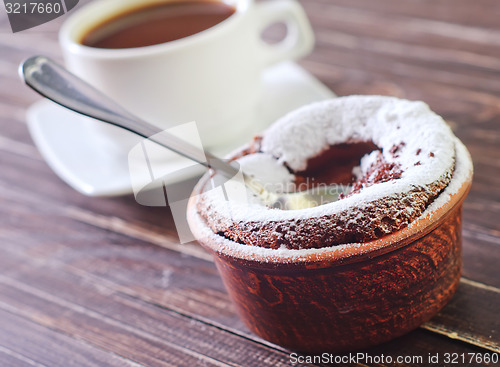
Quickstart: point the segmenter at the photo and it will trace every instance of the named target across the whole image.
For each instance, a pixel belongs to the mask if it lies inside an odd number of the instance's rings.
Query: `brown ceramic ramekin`
[[[228,292],[245,324],[257,335],[269,341],[293,350],[309,353],[331,352],[336,353],[363,348],[384,342],[409,332],[431,318],[450,300],[457,288],[461,272],[461,238],[462,204],[470,188],[472,177],[472,164],[466,149],[457,140],[457,150],[462,149],[462,154],[458,154],[454,176],[448,187],[439,195],[432,210],[428,210],[408,227],[379,239],[367,243],[339,245],[321,249],[297,250],[281,250],[265,249],[236,243],[211,232],[196,211],[196,196],[203,189],[207,176],[200,181],[188,206],[188,218],[191,229],[200,243],[214,255],[216,264]]]

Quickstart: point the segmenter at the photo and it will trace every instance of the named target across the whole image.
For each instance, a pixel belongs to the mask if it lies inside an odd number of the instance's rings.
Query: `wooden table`
[[[112,198],[88,198],[72,190],[51,171],[34,146],[25,125],[25,109],[40,98],[19,82],[16,69],[22,59],[34,54],[45,54],[61,60],[56,32],[61,22],[57,20],[35,29],[13,35],[3,18],[0,33],[0,366],[292,366],[289,351],[255,337],[242,325],[234,311],[210,257],[194,243],[180,246],[169,209],[138,206],[132,196]],[[373,356],[422,356],[426,362],[429,354],[440,356],[439,365],[444,365],[445,353],[500,353],[500,21],[500,4],[494,0],[403,0],[303,0],[303,4],[311,20],[318,41],[314,52],[299,63],[339,95],[357,94],[382,94],[426,101],[432,109],[444,116],[471,152],[475,167],[474,183],[464,207],[463,242],[464,270],[459,291],[448,306],[429,323],[403,337],[365,352]],[[354,363],[346,361],[340,365],[380,366],[397,364],[380,361]],[[466,356],[466,362],[448,365],[469,366],[488,365]],[[397,366],[427,365],[416,360],[408,361]]]

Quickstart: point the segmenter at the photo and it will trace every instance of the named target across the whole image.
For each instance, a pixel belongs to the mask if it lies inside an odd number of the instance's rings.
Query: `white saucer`
[[[27,120],[30,132],[34,141],[44,158],[57,175],[77,191],[89,196],[115,196],[133,193],[130,181],[127,155],[122,155],[103,141],[98,139],[86,125],[95,121],[75,113],[47,100],[42,100],[32,105],[27,112]],[[287,62],[268,69],[263,73],[263,91],[255,124],[256,131],[263,130],[278,118],[290,111],[311,102],[331,98],[335,96],[330,90],[310,74],[295,63]],[[211,150],[221,157],[251,140],[252,136],[247,136],[236,140],[230,145]],[[188,179],[185,175],[170,175],[168,179],[173,183]],[[175,165],[175,162],[169,161],[165,165]]]

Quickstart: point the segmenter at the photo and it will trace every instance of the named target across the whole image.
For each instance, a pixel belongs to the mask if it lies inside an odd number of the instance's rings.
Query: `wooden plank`
[[[94,347],[79,340],[74,339],[30,321],[15,314],[6,311],[0,308],[1,331],[0,336],[0,363],[4,366],[24,364],[28,366],[63,366],[69,363],[83,367],[107,366],[126,367],[137,367],[141,365],[112,353]],[[70,357],[71,362],[67,361]]]
[[[341,51],[362,55],[363,54],[377,56],[371,61],[378,62],[392,63],[403,61],[410,65],[433,65],[434,69],[429,69],[427,74],[437,74],[437,72],[448,74],[460,71],[466,74],[456,75],[460,79],[469,79],[469,82],[476,82],[472,79],[482,80],[488,75],[493,75],[499,67],[499,62],[495,55],[479,54],[469,50],[465,50],[461,47],[457,48],[448,48],[440,44],[427,43],[423,44],[410,43],[405,39],[387,39],[374,32],[368,32],[359,34],[347,32],[343,29],[325,28],[315,32],[317,46],[322,52],[312,54],[309,58],[320,57],[330,54],[331,55]],[[494,88],[494,84],[489,81],[488,85]],[[427,75],[422,73],[421,77]],[[331,61],[335,63],[336,59]]]
[[[32,144],[28,144],[24,142],[18,141],[22,139],[17,139],[7,138],[0,135],[0,151],[12,153],[16,154],[32,159],[39,161],[43,160],[40,154],[36,148]]]
[[[421,366],[451,366],[456,365],[461,367],[492,366],[496,365],[492,363],[475,362],[475,360],[465,359],[463,364],[461,360],[458,364],[445,363],[446,353],[461,355],[470,356],[474,353],[483,355],[487,353],[490,357],[495,352],[490,352],[483,349],[472,347],[468,344],[458,342],[451,339],[444,339],[439,335],[427,331],[427,330],[420,329],[392,341],[370,349],[366,351],[369,355],[376,356],[392,356],[394,362],[387,365],[396,366],[410,366],[414,367]],[[406,357],[407,361],[400,364],[395,362],[398,356]],[[438,356],[438,364],[428,359],[432,357]],[[372,364],[372,366],[378,366],[383,364]],[[421,357],[421,359],[416,358]]]
[[[478,26],[498,28],[498,17],[500,14],[497,3],[493,0],[480,0],[476,1],[472,4],[467,0],[442,0],[438,2],[430,0],[425,0],[416,2],[410,1],[404,1],[382,0],[375,2],[368,0],[335,0],[334,4],[352,8],[368,10],[375,15],[380,13],[391,15],[400,15],[415,18],[431,19],[454,23],[467,24]],[[320,0],[315,2],[319,4],[332,2],[328,0]],[[303,1],[302,3],[307,6],[309,2]]]
[[[197,353],[193,353],[186,349],[163,341],[156,337],[113,321],[95,312],[90,311],[73,303],[63,301],[45,292],[9,280],[1,276],[0,286],[5,294],[9,296],[10,303],[0,303],[0,308],[33,321],[41,325],[69,335],[73,338],[83,340],[87,343],[148,366],[179,366],[183,363],[195,366],[203,364],[209,366],[228,366]],[[28,289],[28,292],[23,292],[19,288]]]
[[[102,347],[116,351],[116,339],[111,346],[101,340],[101,333],[108,340],[108,333],[123,335],[134,339],[133,344],[137,343],[137,333],[149,343],[151,338],[156,341],[181,343],[182,346],[199,345],[192,338],[197,332],[203,341],[203,333],[208,333],[212,341],[223,351],[229,349],[233,362],[248,361],[248,365],[253,365],[246,354],[239,354],[235,344],[225,347],[225,339],[220,340],[220,323],[213,329],[214,324],[206,321],[201,323],[189,317],[187,326],[177,321],[185,319],[177,313],[168,312],[170,295],[163,294],[159,304],[160,308],[145,304],[136,298],[142,296],[147,292],[134,290],[135,297],[125,297],[120,294],[125,291],[124,286],[117,286],[106,277],[101,278],[90,276],[81,268],[75,276],[72,267],[63,266],[52,260],[49,266],[41,266],[41,262],[36,260],[35,253],[31,252],[35,260],[22,262],[26,265],[21,269],[11,266],[0,258],[0,266],[16,278],[0,277],[1,293],[8,296],[10,302],[8,306],[4,303],[1,307],[7,308],[44,325],[61,330],[65,333]],[[444,344],[447,351],[470,352],[476,349],[463,345],[456,345],[448,338],[440,339],[439,344],[434,343],[435,336],[426,344],[426,334],[418,331],[415,336],[409,336],[411,343],[399,345],[399,349],[393,349],[393,354],[401,349],[407,350],[408,355],[421,355],[439,350]],[[145,263],[143,259],[131,263],[130,258],[127,263],[115,260],[112,262],[124,269],[135,269],[128,276],[133,277],[146,273],[136,266],[137,263]],[[195,315],[201,314],[218,305],[207,300],[191,306],[196,309]],[[262,353],[255,353],[247,342],[243,352],[262,356]],[[211,311],[208,320],[215,318],[221,312],[217,309]],[[374,348],[370,353],[377,356],[385,349]],[[265,344],[250,336],[245,341],[255,340],[261,348]],[[417,348],[412,347],[414,338],[420,340]],[[229,336],[245,335],[232,330]],[[205,341],[211,354],[214,348],[210,343]],[[125,328],[126,333],[113,329],[119,326]],[[285,359],[282,363],[287,363],[287,352],[281,351]],[[15,259],[9,263],[15,265],[21,262]],[[173,279],[173,287],[177,287],[179,282]],[[195,278],[188,279],[191,284],[196,283]],[[274,359],[271,365],[281,365]],[[99,322],[106,322],[105,327],[99,326]],[[149,276],[149,283],[154,283],[154,279]],[[147,282],[144,277],[137,282]],[[64,315],[63,323],[58,315]],[[183,300],[188,304],[194,300]],[[138,352],[134,350],[133,355],[137,357]],[[123,279],[123,273],[116,276]],[[106,264],[97,264],[97,268]],[[198,294],[199,298],[203,298],[203,294]],[[36,289],[29,284],[36,284]],[[94,335],[98,329],[99,335]],[[228,298],[223,294],[219,296]],[[126,337],[122,336],[119,341]],[[227,298],[224,302],[228,304]]]
[[[8,276],[0,275],[0,285],[1,293],[9,298],[9,303],[0,302],[0,307],[51,328],[115,353],[149,365],[162,365],[159,360],[167,361],[173,365],[198,365],[202,363],[212,366],[237,365],[239,361],[247,361],[248,365],[274,366],[286,366],[288,362],[288,354],[258,342],[248,343],[248,339],[166,309],[157,307],[134,298],[124,296],[89,277],[84,278],[69,272],[64,272],[57,266],[48,267],[30,264]],[[8,269],[9,265],[1,258],[0,263]],[[36,284],[35,288],[29,284]]]
[[[469,25],[425,18],[403,16],[386,12],[375,12],[366,8],[355,8],[339,5],[334,2],[313,2],[303,2],[314,28],[318,30],[337,29],[347,34],[360,35],[376,35],[377,37],[417,44],[434,44],[449,48],[475,51],[479,49],[486,54],[498,54],[498,46],[500,42],[498,38],[498,27],[490,28],[484,28],[475,23]]]
[[[472,75],[477,71],[462,67],[457,67],[452,71],[453,65],[433,62],[425,62],[415,63],[414,58],[400,57],[396,57],[392,55],[374,53],[352,45],[357,51],[331,45],[325,47],[328,51],[321,54],[312,55],[308,60],[324,63],[328,63],[338,66],[348,67],[350,69],[358,69],[363,73],[370,75],[376,75],[383,78],[386,82],[393,81],[397,85],[408,80],[422,81],[433,84],[438,84],[444,87],[456,87],[477,93],[483,92],[490,93],[491,99],[499,99],[495,95],[499,90],[498,84],[493,83],[491,78],[496,74],[481,73],[480,77]],[[450,90],[451,93],[456,94],[461,90],[454,91]],[[423,92],[419,88],[414,91]],[[365,42],[371,43],[369,39]],[[426,100],[430,97],[424,98],[422,100]],[[358,89],[358,93],[363,92]]]
[[[498,243],[492,243],[491,238],[482,238],[486,236],[480,233],[471,233],[464,229],[463,238],[463,259],[464,261],[463,274],[467,279],[471,279],[487,285],[490,285],[500,289],[500,279],[498,267],[500,260],[499,247]],[[495,241],[499,241],[497,237]]]
[[[0,360],[3,364],[7,366],[26,367],[51,367],[49,366],[43,365],[28,358],[24,356],[14,352],[0,345]]]
[[[102,347],[104,355],[114,351],[153,365],[169,364],[156,356],[173,356],[179,364],[207,362],[212,365],[260,365],[260,358],[278,358],[279,363],[286,364],[286,352],[251,335],[237,318],[208,255],[196,245],[179,245],[169,209],[139,207],[131,196],[112,199],[90,199],[75,193],[60,181],[40,160],[23,125],[23,109],[38,98],[17,80],[17,64],[25,57],[38,53],[45,53],[61,60],[56,32],[63,18],[17,36],[0,32],[0,77],[0,238],[6,255],[0,259],[4,280],[0,311],[0,322],[13,316],[19,325],[25,325],[28,343],[39,340],[37,335],[58,335],[79,350],[89,349],[89,361]],[[301,63],[340,95],[359,93],[385,94],[424,100],[447,119],[471,151],[476,169],[474,185],[464,207],[464,278],[456,297],[437,317],[420,330],[369,351],[374,354],[409,355],[450,352],[485,352],[470,345],[476,344],[493,351],[498,349],[498,293],[500,278],[498,269],[500,228],[498,221],[500,196],[499,166],[500,156],[498,127],[500,113],[499,84],[495,81],[500,68],[499,5],[492,0],[444,0],[437,3],[430,0],[397,2],[393,0],[317,0],[303,1],[317,34],[317,48]],[[0,341],[0,361],[7,365],[46,365],[37,348],[31,357],[22,354]],[[245,348],[256,354],[246,362],[236,358],[245,358]],[[167,326],[184,330],[184,335],[167,332]],[[56,361],[68,353],[58,349],[52,357]],[[213,341],[203,335],[206,331],[215,333]],[[144,354],[153,347],[154,357]],[[40,342],[40,348],[52,344]],[[233,357],[227,349],[237,351]],[[26,332],[20,327],[19,336]]]
[[[160,264],[154,265],[150,261],[144,259],[146,249],[142,246],[129,254],[114,255],[132,265],[139,272],[132,281],[126,269],[121,267],[115,268],[113,264],[92,257],[91,253],[85,254],[85,258],[90,259],[88,263],[84,261],[79,265],[91,270],[103,279],[116,280],[126,288],[121,290],[136,297],[145,297],[150,301],[160,305],[169,307],[173,310],[192,316],[203,310],[209,315],[215,311],[206,308],[206,303],[221,304],[216,312],[222,315],[227,314],[223,311],[231,306],[227,299],[222,304],[220,300],[224,295],[224,290],[220,287],[214,291],[210,291],[210,283],[218,281],[217,275],[212,268],[210,281],[198,284],[205,291],[190,292],[173,295],[166,305],[161,302],[165,294],[160,295],[157,289],[148,288],[143,285],[151,283],[150,274],[152,269],[156,269],[157,274],[169,274],[179,275],[180,264],[172,269],[162,269],[167,262],[166,257]],[[69,212],[79,220],[107,230],[117,231],[130,237],[151,242],[151,237],[142,237],[131,231],[122,229],[128,226],[125,222],[115,217],[97,216],[89,212],[85,214],[81,209],[70,208]],[[98,236],[94,241],[90,235],[80,238],[76,237],[79,232],[88,233],[84,225],[76,226],[72,221],[65,218],[59,218],[56,223],[65,228],[69,236],[73,231],[75,235],[72,245],[82,242],[91,246],[109,238]],[[126,243],[131,241],[123,239],[118,235],[113,237],[112,242]],[[483,341],[487,335],[487,331],[479,329],[475,331]],[[29,193],[19,194],[17,199],[25,201],[30,199]],[[42,201],[38,203],[35,199],[36,206],[42,206],[47,210],[47,205]],[[135,263],[132,258],[144,261],[145,266]],[[495,318],[494,310],[490,310],[488,319]],[[456,314],[462,319],[467,320],[467,314]],[[47,224],[40,223],[39,230],[43,229]],[[192,268],[203,269],[202,265],[198,264]],[[30,243],[29,239],[23,238],[22,243]],[[78,248],[83,249],[84,244],[78,244]],[[186,308],[185,304],[192,305],[192,308]],[[227,325],[227,319],[225,323],[219,321],[221,325]],[[203,279],[207,279],[205,271]],[[140,275],[145,273],[145,279]],[[14,206],[9,205],[11,211]],[[121,261],[115,263],[120,266]],[[495,274],[494,267],[491,274]],[[128,279],[124,284],[123,279]],[[459,328],[455,332],[461,332]],[[458,307],[459,311],[464,309]],[[101,269],[105,269],[104,274]]]
[[[362,94],[374,94],[393,95],[398,97],[424,101],[430,105],[433,110],[442,115],[448,120],[469,124],[473,122],[481,122],[497,115],[499,101],[497,96],[454,86],[446,86],[441,83],[437,83],[432,80],[419,80],[409,77],[404,72],[396,75],[390,70],[390,65],[397,69],[397,65],[390,63],[385,72],[377,71],[367,71],[357,60],[359,56],[353,56],[346,60],[339,60],[336,53],[317,61],[310,58],[300,62],[339,95]]]
[[[461,281],[459,289],[449,304],[435,317],[431,321],[424,325],[425,329],[490,350],[494,352],[500,353],[500,319],[498,316],[500,301],[500,289],[463,278]]]
[[[176,235],[174,226],[168,209],[143,207],[135,204],[133,197],[127,197],[112,199],[87,198],[74,192],[59,181],[54,179],[54,175],[43,165],[15,156],[8,156],[4,154],[0,159],[5,159],[12,163],[3,169],[2,177],[5,181],[4,192],[10,192],[9,195],[15,195],[20,206],[26,200],[40,208],[53,208],[61,215],[68,215],[102,228],[119,232],[127,233],[132,236],[141,236],[155,243],[169,242],[165,239],[171,238],[174,244]],[[488,183],[492,174],[479,174],[476,169],[476,178],[471,193],[466,202],[464,217],[466,221],[466,227],[471,223],[490,223],[490,230],[494,230],[497,224],[495,220],[498,210],[498,206],[494,206],[494,201],[489,200],[491,211],[483,211],[486,197],[500,191],[493,188],[488,190],[480,188],[481,181],[486,181],[484,187],[492,186]],[[474,202],[474,197],[481,193],[482,210],[469,213],[467,205]],[[27,171],[37,177],[36,194],[32,190],[32,182],[25,179]],[[66,201],[64,211],[60,208],[62,200]],[[189,247],[178,246],[180,251]],[[479,166],[483,171],[490,168]],[[101,218],[100,212],[107,214]],[[120,213],[118,217],[115,213]]]
[[[169,232],[165,231],[158,219],[167,220],[164,212],[158,209],[153,209],[151,213],[147,213],[149,208],[135,207],[132,200],[126,200],[125,205],[112,205],[108,207],[104,204],[119,204],[112,200],[89,200],[82,197],[87,202],[82,205],[89,206],[88,203],[100,203],[104,212],[125,214],[126,220],[118,218],[113,215],[105,216],[96,213],[97,208],[91,205],[92,212],[72,207],[65,208],[65,212],[79,221],[110,231],[124,234],[133,238],[137,238],[185,253],[206,259],[211,259],[208,255],[196,245],[176,245],[174,240],[168,240]],[[498,258],[498,252],[494,246],[484,242],[478,243],[474,237],[470,237],[469,232],[465,228],[464,233],[464,271],[468,277],[482,281],[492,285],[500,286],[497,268]],[[28,200],[32,207],[43,208],[47,210],[52,206],[44,200],[29,199],[29,193],[20,191],[15,199],[20,202]],[[72,236],[78,236],[80,228],[86,235],[90,243],[103,240],[102,234],[93,241],[92,232],[84,226],[73,230]],[[40,238],[47,237],[43,234],[45,224],[41,224],[38,229],[34,228],[35,233],[39,233]],[[60,226],[59,231],[67,231],[65,227],[74,227],[75,224],[62,222],[65,224]],[[62,223],[57,215],[54,223]],[[24,223],[30,223],[28,214]],[[15,190],[5,188],[3,192]],[[11,202],[10,210],[16,206]],[[148,224],[157,221],[157,225]],[[23,204],[19,204],[22,210]],[[155,214],[154,217],[148,214]]]
[[[73,244],[85,254],[77,263],[71,263],[72,268],[76,268],[88,278],[90,272],[92,281],[101,284],[105,284],[131,296],[143,299],[153,304],[161,306],[190,317],[196,317],[220,327],[230,327],[233,332],[243,329],[239,320],[235,319],[234,311],[221,285],[214,267],[199,262],[191,264],[188,274],[183,268],[188,262],[186,258],[174,261],[171,253],[159,253],[154,255],[154,260],[150,259],[155,248],[136,246],[134,251],[127,245],[126,250],[122,248],[108,249],[105,257],[96,257],[86,251],[92,250],[92,242],[85,239],[85,243]],[[467,322],[474,308],[483,310],[482,317],[487,320],[495,320],[497,311],[494,307],[486,308],[481,302],[485,303],[491,302],[492,306],[500,304],[500,296],[496,294],[483,294],[479,298],[475,292],[466,292],[465,298],[470,296],[473,300],[469,308],[451,306],[443,310],[444,315],[453,314],[466,325],[459,324],[453,325],[453,332],[461,336],[464,331],[469,335],[476,335],[477,339],[474,343],[490,349],[500,345],[499,335],[493,337],[493,342],[484,343],[488,338],[491,324],[475,324],[471,333],[471,322]],[[66,249],[59,247],[57,257],[51,256],[50,260],[51,264],[58,260],[66,262],[64,252],[70,252],[71,248]],[[32,249],[29,256],[38,255],[44,257],[48,255],[44,249],[40,254]],[[122,245],[130,241],[125,238],[119,241]],[[129,268],[134,269],[134,274],[130,273]],[[27,243],[26,239],[22,239],[22,243]],[[192,285],[196,285],[193,290]]]

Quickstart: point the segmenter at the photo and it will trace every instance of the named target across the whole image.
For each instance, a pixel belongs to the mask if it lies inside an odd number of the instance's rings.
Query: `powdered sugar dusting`
[[[412,176],[418,179],[414,184],[426,184],[434,181],[453,164],[453,134],[442,118],[430,110],[426,103],[381,96],[348,96],[312,104],[290,113],[279,120],[266,131],[262,140],[262,151],[270,154],[296,171],[305,170],[308,159],[319,154],[330,146],[346,142],[371,141],[383,149],[384,158],[388,162],[398,161],[405,172],[413,171],[414,164],[419,160],[423,166],[427,162],[433,161],[431,167],[415,169],[418,173]],[[392,147],[402,142],[406,144],[399,149],[397,156],[391,154]],[[432,152],[440,156],[437,162],[428,154]],[[418,158],[416,154],[418,149],[422,150]]]
[[[307,161],[332,145],[348,142],[371,141],[383,149],[382,153],[386,161],[397,163],[403,172],[400,179],[380,183],[364,188],[358,193],[336,202],[308,209],[285,211],[265,207],[255,199],[250,202],[231,202],[221,201],[219,197],[207,192],[204,199],[215,211],[232,223],[253,221],[258,222],[296,220],[329,216],[357,208],[361,211],[370,203],[384,198],[401,196],[413,188],[424,188],[444,179],[443,175],[452,173],[455,159],[454,136],[447,124],[424,103],[381,96],[349,96],[312,104],[290,113],[271,126],[264,134],[261,147],[262,152],[252,158],[243,157],[240,161],[244,171],[259,166],[260,160],[262,169],[256,171],[266,179],[262,182],[289,182],[290,174],[284,168],[284,164],[294,170],[302,170],[306,168]],[[361,171],[369,165],[362,162]],[[401,145],[395,153],[393,148],[396,145]],[[369,158],[362,160],[369,162]]]
[[[216,234],[210,229],[197,212],[196,205],[190,205],[188,209],[188,217],[189,223],[196,237],[203,243],[215,251],[239,258],[264,262],[287,262],[294,263],[311,261],[311,259],[318,255],[323,255],[323,259],[331,258],[336,259],[343,258],[354,252],[357,255],[375,250],[381,247],[381,241],[377,240],[367,243],[352,243],[341,245],[319,248],[294,250],[286,248],[272,249],[246,245],[235,242]],[[456,149],[456,164],[452,179],[446,188],[422,214],[414,223],[419,222],[420,219],[431,217],[434,212],[445,204],[468,182],[472,179],[473,168],[471,158],[466,148],[457,137],[454,142]]]
[[[265,184],[268,191],[280,193],[287,190],[287,188],[292,186],[295,178],[295,176],[289,172],[283,164],[279,164],[275,158],[268,154],[262,153],[256,153],[254,154],[246,155],[238,159],[238,161],[246,174],[257,179]]]
[[[229,254],[234,257],[249,260],[256,260],[267,263],[278,262],[305,262],[310,260],[312,255],[317,255],[331,253],[332,257],[339,252],[348,248],[357,249],[364,246],[364,251],[368,253],[369,249],[365,244],[357,243],[321,248],[294,250],[289,249],[283,246],[278,249],[272,249],[255,246],[251,246],[238,243],[216,234],[209,228],[197,212],[195,206],[188,207],[188,219],[190,227],[198,241],[211,248],[213,251],[224,254]],[[360,255],[363,251],[357,253]]]
[[[426,209],[419,218],[424,218],[430,215],[447,203],[451,198],[451,197],[457,193],[465,182],[472,180],[473,168],[471,157],[467,149],[461,141],[457,138],[455,138],[456,156],[456,163],[452,179],[446,188]]]

